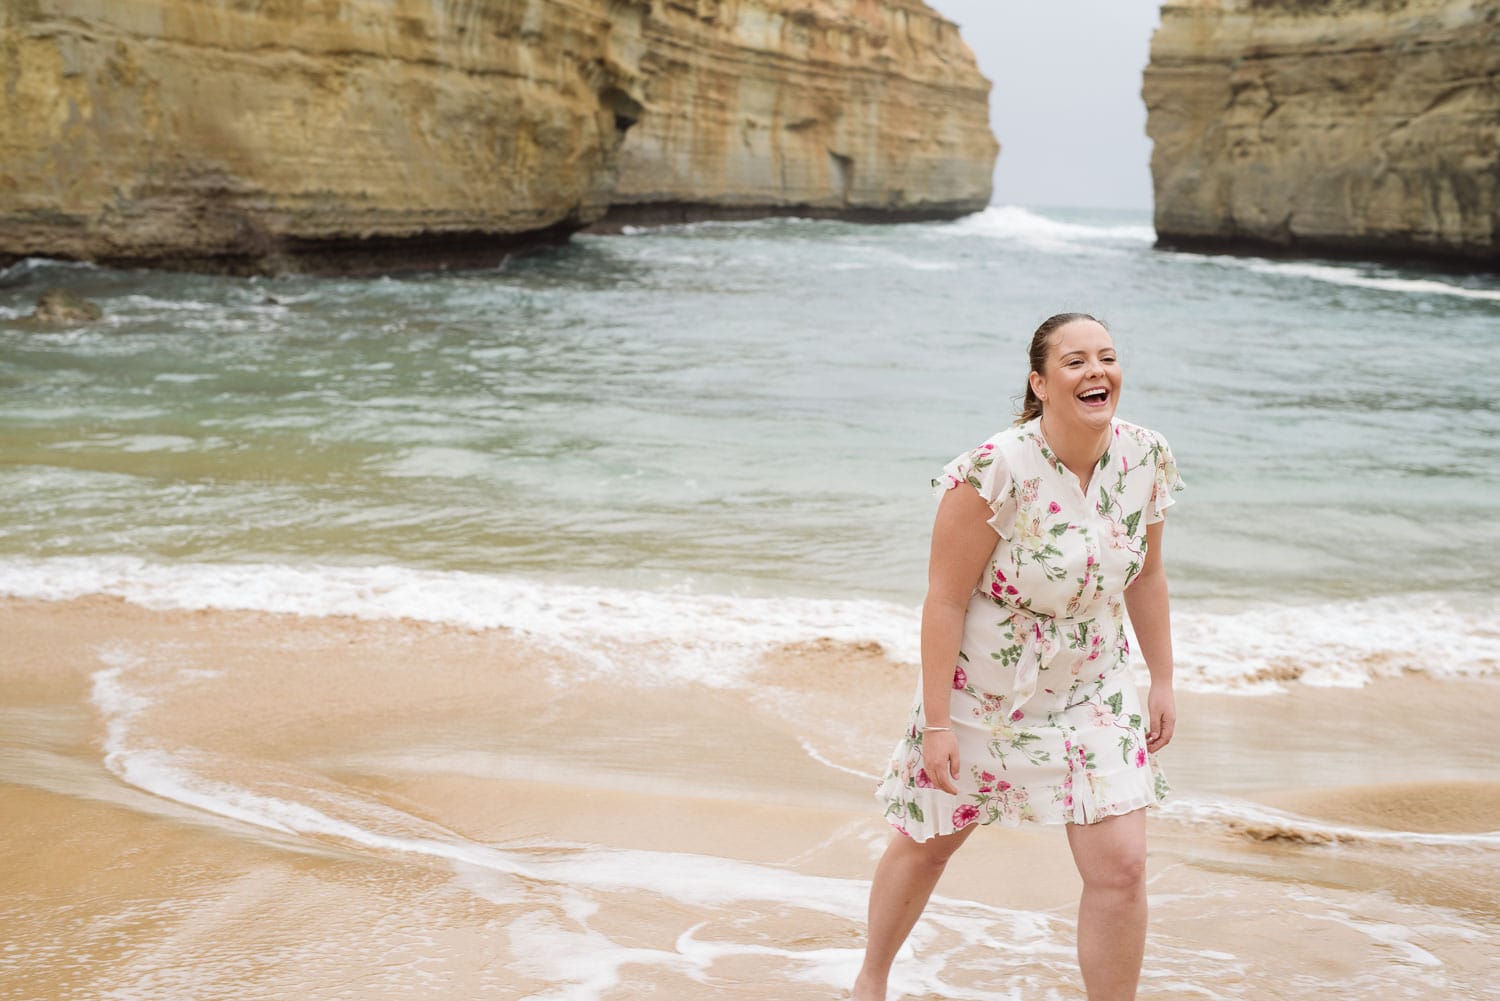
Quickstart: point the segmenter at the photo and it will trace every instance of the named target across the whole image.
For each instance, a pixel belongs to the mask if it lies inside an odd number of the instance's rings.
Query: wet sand
[[[0,601],[0,808],[2,812],[0,998],[199,997],[404,998],[412,996],[581,999],[835,998],[858,962],[867,878],[888,835],[869,791],[905,716],[915,676],[876,647],[819,642],[772,651],[736,685],[663,685],[609,675],[515,634],[414,623],[218,612],[151,612],[112,598],[66,602]],[[1162,759],[1174,784],[1173,802],[1151,817],[1152,928],[1142,998],[1495,997],[1500,957],[1500,850],[1500,753],[1486,722],[1500,705],[1500,684],[1404,678],[1353,690],[1298,687],[1267,697],[1180,693],[1181,731]],[[954,862],[897,973],[907,998],[1082,997],[1072,958],[1072,914],[1078,887],[1061,829],[981,830]]]

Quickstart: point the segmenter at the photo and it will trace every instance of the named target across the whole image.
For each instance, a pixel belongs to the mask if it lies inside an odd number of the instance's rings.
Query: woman
[[[1111,337],[1103,324],[1085,313],[1063,313],[1045,320],[1033,335],[1025,405],[1018,423],[950,463],[933,485],[941,497],[934,527],[921,635],[922,677],[912,722],[877,793],[896,832],[874,874],[866,956],[854,989],[854,1001],[882,1001],[894,954],[913,927],[953,851],[981,824],[1063,823],[1083,882],[1078,925],[1078,954],[1089,1001],[1134,999],[1146,932],[1144,807],[1156,804],[1167,791],[1152,755],[1171,741],[1175,721],[1168,594],[1161,553],[1162,515],[1182,485],[1166,441],[1149,430],[1115,419],[1122,375]],[[1151,673],[1147,711],[1142,713],[1129,672],[1122,595]]]

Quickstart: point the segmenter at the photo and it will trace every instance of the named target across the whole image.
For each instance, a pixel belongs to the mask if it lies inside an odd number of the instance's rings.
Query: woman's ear
[[[1028,382],[1033,393],[1039,401],[1046,402],[1046,397],[1043,390],[1045,383],[1044,377],[1039,373],[1032,371],[1028,377]]]

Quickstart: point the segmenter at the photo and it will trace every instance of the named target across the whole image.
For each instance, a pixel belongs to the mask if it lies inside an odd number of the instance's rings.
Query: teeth
[[[1107,390],[1100,388],[1102,389],[1091,390],[1079,395],[1081,399],[1085,399],[1102,398],[1107,395]]]

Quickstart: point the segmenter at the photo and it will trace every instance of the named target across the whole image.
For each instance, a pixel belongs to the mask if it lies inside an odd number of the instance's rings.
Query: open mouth
[[[1096,387],[1079,394],[1077,398],[1087,406],[1100,407],[1107,405],[1110,393],[1106,387]]]

